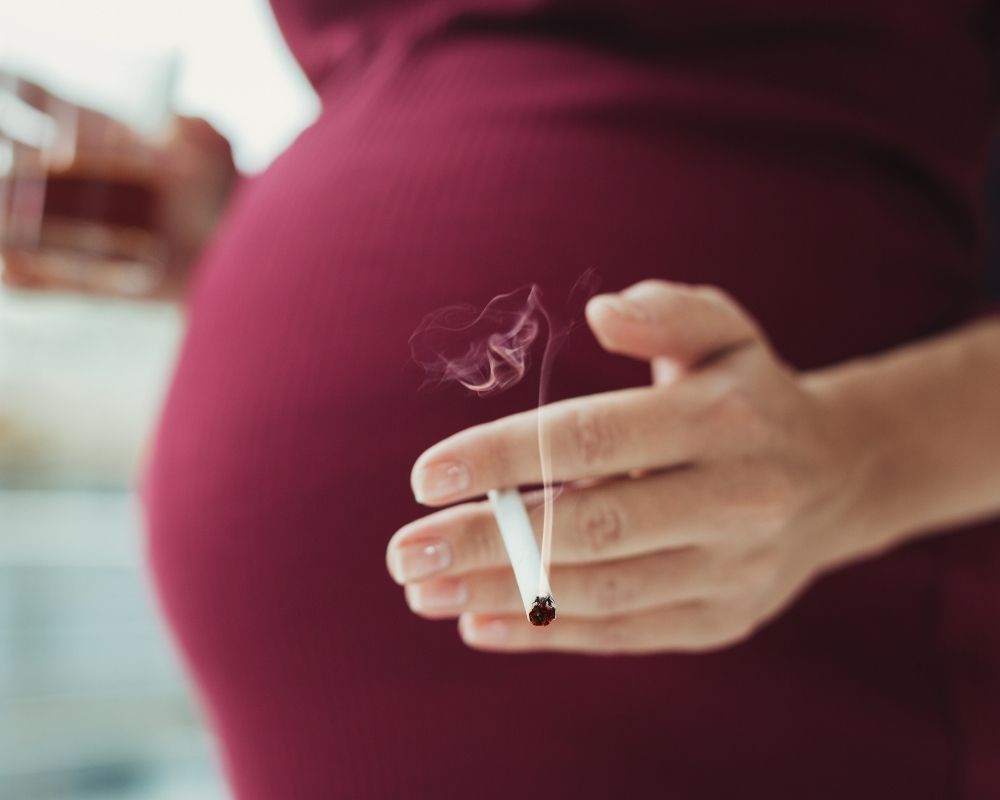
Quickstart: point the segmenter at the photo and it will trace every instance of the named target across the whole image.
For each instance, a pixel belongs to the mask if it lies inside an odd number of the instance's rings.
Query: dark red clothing
[[[407,339],[425,314],[450,303],[479,303],[535,280],[557,302],[586,268],[596,268],[610,291],[651,276],[723,286],[750,309],[786,360],[807,370],[947,330],[976,309],[980,184],[996,102],[991,20],[979,2],[878,0],[452,0],[444,2],[281,0],[276,9],[286,36],[322,98],[323,114],[264,174],[244,184],[204,261],[189,298],[190,324],[145,480],[151,567],[166,611],[221,744],[225,765],[240,800],[359,798],[599,798],[885,800],[1000,798],[1000,524],[923,540],[819,580],[790,610],[745,644],[715,654],[618,657],[482,654],[463,646],[452,622],[427,622],[410,613],[383,565],[386,542],[396,528],[423,512],[409,494],[408,471],[422,449],[463,427],[533,406],[531,380],[494,399],[475,400],[458,390],[417,391],[422,376],[409,357]],[[555,365],[556,398],[648,382],[647,366],[607,354],[580,328]]]

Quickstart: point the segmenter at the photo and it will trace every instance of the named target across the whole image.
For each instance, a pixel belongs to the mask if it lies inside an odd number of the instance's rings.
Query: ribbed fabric
[[[1000,798],[1000,524],[922,540],[821,579],[786,613],[745,644],[713,654],[607,658],[564,655],[487,655],[464,648],[452,624],[412,616],[384,568],[385,543],[396,528],[422,513],[409,494],[409,468],[423,448],[466,426],[533,406],[531,380],[492,400],[475,400],[454,390],[416,391],[423,376],[409,358],[407,339],[425,314],[450,303],[479,303],[534,280],[557,308],[583,270],[595,267],[609,291],[652,276],[723,286],[757,316],[784,358],[806,370],[945,330],[976,313],[980,240],[979,190],[995,107],[992,39],[980,3],[819,0],[567,2],[536,0],[364,3],[283,0],[276,9],[287,38],[322,97],[324,113],[265,174],[244,183],[204,260],[188,298],[189,326],[145,478],[151,573],[240,800],[603,798],[881,800]],[[556,364],[552,391],[561,398],[645,383],[646,366],[606,354],[579,328]]]

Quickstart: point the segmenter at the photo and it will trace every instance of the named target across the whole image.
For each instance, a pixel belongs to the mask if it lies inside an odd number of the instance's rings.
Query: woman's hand
[[[165,136],[155,141],[140,136],[124,124],[96,110],[75,105],[29,81],[0,72],[0,88],[9,83],[20,101],[56,119],[72,119],[74,160],[86,160],[91,170],[102,164],[110,171],[120,172],[133,164],[157,195],[161,209],[158,234],[163,237],[166,259],[161,274],[151,275],[149,281],[137,281],[130,267],[117,276],[112,266],[53,271],[45,269],[44,257],[17,249],[2,250],[2,277],[5,284],[25,289],[76,291],[91,294],[136,296],[148,299],[176,299],[184,289],[194,263],[221,215],[238,175],[228,140],[203,119],[174,115]],[[136,286],[150,286],[136,294]]]
[[[415,613],[432,618],[460,616],[460,635],[472,647],[500,651],[547,650],[594,653],[639,653],[714,649],[739,642],[783,610],[822,570],[887,547],[886,537],[866,528],[864,491],[872,465],[867,434],[836,404],[777,359],[755,322],[731,298],[714,288],[646,280],[617,295],[595,296],[587,307],[587,321],[605,350],[651,361],[653,385],[557,402],[542,410],[551,437],[553,479],[568,483],[554,504],[551,582],[560,617],[547,629],[528,625],[493,516],[485,502],[469,502],[439,511],[399,529],[388,546],[387,564]],[[490,488],[541,483],[534,410],[467,429],[435,445],[418,458],[411,478],[417,500],[433,507],[481,496]],[[540,531],[541,507],[531,513]]]

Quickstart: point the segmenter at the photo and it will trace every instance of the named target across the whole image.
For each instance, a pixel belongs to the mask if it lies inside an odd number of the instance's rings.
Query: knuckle
[[[614,548],[622,541],[624,523],[622,510],[618,504],[602,493],[593,492],[582,494],[576,508],[573,529],[578,549],[582,555],[592,558],[600,557],[609,550]]]
[[[750,514],[758,524],[768,531],[781,530],[788,522],[795,512],[797,492],[795,482],[791,475],[782,469],[773,466],[757,470],[754,489],[744,499],[746,512]]]
[[[777,554],[774,548],[757,548],[745,554],[737,560],[735,567],[735,575],[732,583],[738,594],[748,602],[762,595],[774,583],[779,568]]]
[[[626,612],[631,609],[639,590],[634,581],[626,579],[616,568],[605,568],[598,571],[594,577],[589,593],[594,612],[599,616],[609,616]]]
[[[490,473],[502,484],[506,485],[514,475],[514,460],[508,440],[503,429],[498,422],[486,423],[483,429],[489,434],[482,437],[483,461],[490,465]]]
[[[720,491],[720,499],[733,523],[748,536],[767,539],[785,529],[795,514],[798,494],[794,479],[783,470],[772,465],[760,465],[747,462],[742,465],[738,473],[725,482]]]
[[[601,653],[607,655],[615,655],[624,654],[629,651],[629,637],[627,633],[628,625],[626,620],[618,618],[609,618],[594,624],[592,631],[593,641],[596,649]]]
[[[571,421],[572,444],[579,463],[588,468],[597,467],[612,462],[621,446],[622,433],[613,416],[608,410],[596,407],[578,409],[573,414]]]
[[[498,476],[506,476],[510,471],[510,456],[501,436],[499,435],[493,435],[484,439],[482,446],[484,459]]]
[[[736,384],[731,387],[716,400],[712,409],[712,416],[717,427],[729,436],[737,437],[741,440],[752,444],[761,441],[768,432],[767,420],[761,412],[752,392],[744,384]]]
[[[502,550],[502,540],[492,515],[484,508],[483,514],[473,516],[467,521],[463,535],[458,538],[461,543],[458,559],[464,567],[490,566],[502,563],[504,556]]]

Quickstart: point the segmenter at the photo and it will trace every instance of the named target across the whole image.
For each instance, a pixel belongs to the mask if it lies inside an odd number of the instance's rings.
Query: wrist
[[[905,457],[905,437],[884,398],[884,380],[874,360],[860,359],[801,375],[803,387],[818,405],[829,431],[834,464],[839,473],[840,505],[838,540],[832,554],[832,566],[876,555],[893,547],[905,539],[912,523],[905,516],[906,501],[900,490],[905,483],[899,480],[897,467]]]

